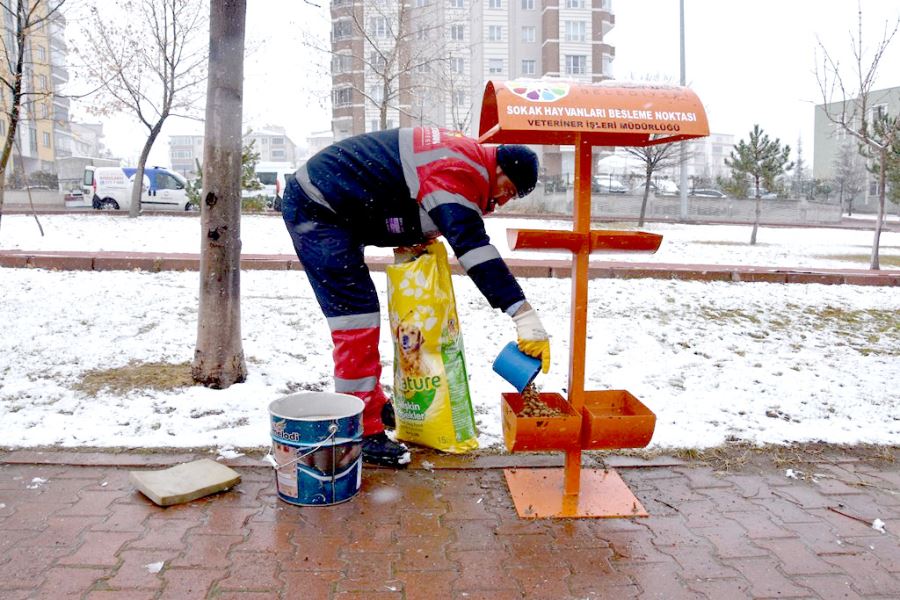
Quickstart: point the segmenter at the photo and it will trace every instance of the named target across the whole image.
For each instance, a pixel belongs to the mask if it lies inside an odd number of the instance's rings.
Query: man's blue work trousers
[[[360,397],[366,405],[363,415],[365,436],[382,432],[381,410],[387,399],[380,384],[381,367],[379,354],[380,310],[376,291],[364,259],[364,245],[357,240],[348,224],[328,208],[311,200],[292,175],[288,180],[283,198],[283,217],[298,256],[330,328],[334,347],[333,351],[335,391]]]

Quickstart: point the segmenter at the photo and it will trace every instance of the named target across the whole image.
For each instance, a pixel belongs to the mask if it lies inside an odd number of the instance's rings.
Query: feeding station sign
[[[539,400],[553,411],[553,416],[530,416],[524,408],[523,394],[503,393],[501,405],[505,443],[510,452],[559,450],[565,452],[565,465],[563,469],[523,468],[505,469],[505,477],[520,517],[621,517],[648,516],[644,508],[615,471],[608,469],[581,469],[581,451],[588,450],[646,447],[655,429],[655,414],[627,390],[584,390],[589,256],[596,252],[656,252],[663,236],[641,232],[590,229],[592,146],[643,146],[680,141],[710,135],[705,110],[694,92],[684,87],[620,84],[615,82],[585,83],[546,78],[538,80],[489,81],[485,87],[480,118],[479,142],[575,146],[573,230],[510,229],[507,233],[511,249],[568,251],[572,254],[570,348],[567,399],[558,393],[539,393]]]

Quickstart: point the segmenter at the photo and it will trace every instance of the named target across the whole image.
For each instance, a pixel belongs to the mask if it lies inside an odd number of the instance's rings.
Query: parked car
[[[690,192],[689,196],[695,197],[717,199],[727,199],[728,197],[726,194],[718,190],[712,189],[695,189]]]
[[[592,181],[592,192],[603,193],[625,194],[628,190],[619,180],[611,178],[607,176],[595,176]]]
[[[650,181],[650,192],[657,196],[679,196],[679,189],[672,181],[662,180],[658,182]],[[643,195],[645,187],[644,180],[640,180],[632,187],[631,194],[636,195]]]
[[[760,195],[761,200],[775,200],[778,198],[778,194],[775,192],[771,192],[763,188],[759,189]],[[749,195],[749,199],[756,199],[756,192],[751,188]]]
[[[268,206],[277,211],[281,211],[282,199],[286,183],[286,178],[291,176],[297,169],[288,163],[259,162],[255,168],[255,173],[257,178],[263,186],[263,194],[266,198]]]
[[[108,210],[129,210],[131,202],[131,193],[137,171],[136,167],[98,167],[89,164],[85,168],[82,186],[83,195],[91,198],[93,208]],[[186,180],[179,174],[163,167],[147,166],[143,173],[141,207],[152,210],[192,210],[186,192]]]

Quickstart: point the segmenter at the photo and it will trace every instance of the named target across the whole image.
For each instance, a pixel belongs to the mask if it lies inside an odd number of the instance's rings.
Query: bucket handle
[[[272,454],[271,449],[267,455],[263,458],[263,461],[268,463],[276,470],[294,464],[303,458],[315,452],[324,446],[328,441],[333,440],[338,430],[338,425],[333,421],[328,428],[329,435],[323,439],[315,446],[310,449],[306,452],[297,456],[292,460],[280,465]]]

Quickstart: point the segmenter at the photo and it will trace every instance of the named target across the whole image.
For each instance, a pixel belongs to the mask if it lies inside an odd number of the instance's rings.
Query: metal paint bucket
[[[360,490],[362,470],[362,414],[365,404],[358,398],[347,394],[318,392],[308,392],[289,395],[271,402],[269,406],[272,440],[273,444],[269,460],[276,472],[276,485],[279,498],[288,503],[298,505],[330,505],[350,500]]]

